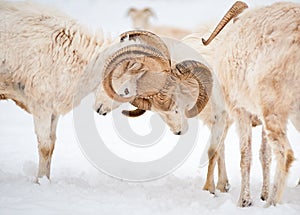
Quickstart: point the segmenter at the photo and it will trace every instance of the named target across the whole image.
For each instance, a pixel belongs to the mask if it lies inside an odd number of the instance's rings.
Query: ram
[[[220,120],[224,120],[224,129],[222,133],[216,133],[216,131],[211,131],[214,133],[213,137],[214,141],[211,142],[208,151],[209,164],[206,182],[203,189],[215,194],[214,172],[215,162],[218,161],[218,172],[219,170],[217,188],[222,192],[227,192],[230,187],[227,176],[224,151],[224,142],[227,132],[233,121],[225,110],[219,114],[214,114],[212,111],[212,107],[217,105],[224,106],[224,101],[221,95],[221,92],[216,78],[212,78],[213,85],[210,99],[208,100],[206,105],[203,104],[202,108],[203,108],[197,116],[209,129],[212,129],[214,124],[219,123]],[[179,83],[177,82],[170,83],[173,89],[170,98],[164,103],[171,103],[171,97],[177,102],[176,112],[167,110],[161,106],[160,108],[150,108],[154,105],[151,100],[144,98],[143,102],[130,102],[138,109],[130,110],[123,110],[122,112],[125,116],[132,117],[136,117],[140,116],[146,112],[146,110],[151,110],[159,114],[175,134],[184,134],[187,129],[186,125],[187,125],[186,119],[188,118],[185,112],[185,107],[193,105],[197,96],[198,85],[191,81],[187,81]],[[190,53],[183,51],[187,48],[199,46],[198,37],[191,35],[183,39],[181,43],[176,42],[175,44],[167,40],[165,41],[168,50],[173,50],[171,54],[173,62],[181,58],[182,56],[175,56],[179,53],[185,52],[184,58],[193,58],[205,65],[211,65],[212,61],[211,52],[202,52],[200,57],[198,52],[195,57]],[[255,116],[251,116],[252,127],[254,127],[261,124],[260,120]],[[154,76],[147,80],[152,83],[157,82],[158,78]],[[208,58],[210,61],[203,60]],[[264,141],[261,147],[264,147]]]
[[[170,37],[173,38],[180,39],[193,32],[190,30],[181,28],[173,26],[161,25],[155,25],[150,23],[150,18],[155,15],[155,14],[152,9],[148,8],[139,9],[135,8],[130,8],[127,13],[127,14],[132,20],[132,27],[135,29],[141,29],[150,31],[160,36]]]
[[[261,197],[269,205],[278,203],[281,198],[285,180],[289,167],[294,159],[292,151],[286,137],[286,122],[289,117],[298,130],[300,121],[299,110],[299,60],[299,13],[299,5],[291,3],[278,3],[267,7],[246,11],[240,17],[236,17],[248,7],[244,2],[237,2],[229,11],[208,40],[202,40],[204,46],[199,43],[200,37],[196,37],[198,45],[192,44],[186,37],[185,41],[200,52],[212,66],[221,85],[214,79],[212,94],[209,102],[200,114],[211,127],[210,149],[209,154],[215,159],[210,159],[208,176],[205,188],[214,192],[213,171],[216,161],[222,158],[223,143],[230,121],[229,116],[235,120],[240,138],[241,152],[242,187],[239,202],[239,206],[248,206],[252,205],[249,179],[251,159],[251,126],[256,120],[251,112],[263,120],[266,133],[263,132],[263,139],[260,154],[260,158],[262,163],[264,180]],[[272,145],[277,158],[277,169],[271,194],[269,194],[269,176],[271,157],[271,150],[270,145]],[[225,24],[233,17],[234,21],[210,46],[206,47],[223,28]],[[138,109],[131,112],[125,111],[124,114],[131,116],[137,116],[143,113],[137,105]],[[171,127],[179,124],[174,116],[168,123]],[[192,100],[180,98],[177,102],[183,101],[186,106]],[[221,187],[227,186],[224,179]],[[181,119],[184,126],[184,115]],[[221,175],[226,176],[224,169]]]
[[[124,94],[133,95],[131,100],[138,101],[151,94],[159,104],[166,94],[160,93],[162,89],[167,90],[166,81],[174,74],[170,72],[162,72],[164,67],[171,65],[165,52],[157,51],[158,47],[164,48],[160,38],[149,32],[141,31],[125,33],[114,41],[103,38],[102,33],[92,34],[74,20],[54,9],[45,8],[45,6],[26,2],[2,2],[0,6],[0,47],[0,99],[12,99],[18,105],[33,115],[35,131],[38,140],[39,162],[37,180],[44,176],[50,178],[51,159],[56,139],[56,126],[60,115],[64,114],[80,103],[81,99],[91,92],[95,93],[96,99],[94,109],[100,114],[104,115],[129,99]],[[201,66],[197,64],[184,70],[184,77],[188,76],[189,81],[195,79],[200,83],[201,73],[189,70]],[[110,88],[112,84],[122,94],[117,102],[111,95]],[[161,78],[155,84],[144,86],[153,74]],[[196,103],[194,108],[186,111],[190,114],[195,114],[200,103]],[[148,73],[149,68],[141,63],[151,63],[151,72]],[[164,108],[174,107],[174,103],[171,105],[165,104]],[[180,76],[181,71],[174,69],[176,75]],[[177,64],[185,69],[185,63]],[[150,58],[145,62],[145,55]],[[190,67],[191,62],[185,62]]]
[[[201,40],[205,46],[212,43],[205,48],[214,50],[213,54],[214,58],[213,70],[218,78],[226,104],[226,109],[233,118],[237,125],[237,130],[240,137],[242,185],[239,206],[250,206],[252,202],[250,194],[250,185],[249,181],[251,162],[251,114],[255,114],[262,120],[266,134],[266,148],[262,149],[269,154],[265,159],[271,159],[270,150],[274,152],[277,162],[273,185],[269,194],[267,181],[263,198],[267,200],[267,206],[279,203],[281,199],[289,169],[294,159],[293,151],[286,136],[287,131],[286,126],[289,118],[299,132],[300,130],[300,48],[300,5],[296,3],[276,3],[269,6],[253,9],[247,9],[238,18],[237,16],[247,5],[242,2],[237,2],[226,14],[208,40]],[[225,125],[216,125],[216,130],[222,131]],[[234,22],[229,24],[222,32],[223,27],[234,17]],[[222,109],[216,109],[212,111],[221,113]],[[269,171],[269,167],[264,165],[265,171]],[[202,47],[200,51],[206,49]]]
[[[33,115],[35,131],[38,140],[39,164],[37,179],[44,176],[50,177],[50,164],[56,138],[56,128],[59,116],[66,113],[79,103],[81,98],[94,90],[101,78],[101,72],[87,72],[86,69],[90,59],[93,59],[111,43],[110,39],[103,39],[102,34],[93,35],[86,29],[75,21],[62,13],[54,9],[45,8],[45,6],[26,2],[7,2],[3,1],[0,6],[0,60],[0,99],[12,99],[21,107]],[[72,100],[77,97],[76,101]]]

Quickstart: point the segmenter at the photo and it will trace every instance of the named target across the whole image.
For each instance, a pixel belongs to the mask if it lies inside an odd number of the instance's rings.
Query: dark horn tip
[[[124,110],[123,109],[122,114],[128,117],[138,117],[142,115],[146,112],[146,110],[138,109],[130,111],[126,110]]]
[[[129,111],[125,110],[121,110],[123,111],[121,113],[126,116],[129,117],[130,116]]]
[[[208,41],[203,38],[202,37],[202,41],[203,45],[207,46],[209,44]]]

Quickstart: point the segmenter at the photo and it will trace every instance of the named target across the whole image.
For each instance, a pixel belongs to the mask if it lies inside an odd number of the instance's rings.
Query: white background
[[[251,176],[251,188],[254,207],[241,209],[236,206],[240,191],[239,147],[234,125],[230,130],[226,142],[226,161],[228,174],[231,185],[229,193],[217,193],[217,198],[201,189],[204,184],[207,167],[199,168],[200,157],[208,140],[209,132],[205,126],[200,127],[197,145],[191,155],[181,167],[169,176],[156,181],[141,183],[131,183],[119,181],[101,173],[89,163],[80,150],[73,127],[72,114],[67,114],[60,119],[57,131],[57,141],[53,155],[51,183],[43,179],[41,185],[33,183],[36,173],[38,160],[37,145],[33,127],[32,116],[22,110],[11,101],[1,101],[0,106],[0,214],[75,214],[212,214],[235,214],[239,213],[248,214],[300,214],[300,186],[296,187],[300,174],[300,147],[299,142],[300,136],[290,124],[288,128],[288,136],[295,153],[296,160],[291,168],[286,190],[283,197],[283,203],[274,208],[263,208],[264,203],[259,199],[262,177],[258,154],[260,142],[261,127],[255,128],[253,132],[253,162]],[[129,7],[133,6],[139,8],[147,6],[153,8],[158,17],[151,22],[189,28],[196,28],[208,22],[213,22],[219,20],[234,1],[200,0],[171,1],[165,0],[85,0],[79,1],[63,0],[40,0],[40,2],[56,6],[92,29],[102,29],[105,34],[113,37],[126,30],[130,29],[130,21],[126,14]],[[100,134],[102,130],[107,144],[120,153],[131,155],[137,159],[135,150],[119,150],[119,145],[126,144],[119,141],[113,126],[110,113],[107,117],[95,116]],[[176,139],[167,128],[165,134],[168,140],[160,142],[159,149],[142,155],[146,159],[152,159],[160,154],[161,150],[168,150],[176,143]],[[141,118],[129,120],[132,126],[149,131],[149,114]],[[272,0],[256,0],[247,2],[250,7],[271,4]]]

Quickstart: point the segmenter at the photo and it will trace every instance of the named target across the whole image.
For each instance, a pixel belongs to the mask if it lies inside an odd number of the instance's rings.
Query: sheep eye
[[[129,91],[127,87],[124,91],[125,95],[128,95],[129,93]]]
[[[178,114],[178,110],[175,110],[175,113]]]

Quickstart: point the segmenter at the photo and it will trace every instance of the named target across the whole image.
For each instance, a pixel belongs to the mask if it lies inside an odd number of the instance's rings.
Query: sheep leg
[[[235,112],[236,113],[235,118],[236,116],[235,121],[237,125],[237,129],[240,141],[241,161],[240,159],[241,177],[241,188],[240,197],[238,203],[239,207],[247,207],[252,206],[252,201],[250,193],[250,172],[252,156],[251,143],[252,139],[252,128],[251,115],[247,112],[242,109],[240,109]]]
[[[300,108],[299,106],[299,110],[298,114],[296,114],[292,116],[291,115],[291,119],[290,117],[292,123],[299,133],[300,131]],[[300,180],[299,178],[298,185],[300,185]]]
[[[38,182],[38,179],[44,177],[42,176],[46,176],[49,180],[50,178],[50,172],[52,153],[53,153],[56,137],[56,128],[59,116],[58,118],[57,116],[50,114],[46,115],[42,117],[34,116],[34,120],[35,130],[37,136],[38,142],[39,160],[39,164],[37,177],[36,181]]]
[[[220,144],[219,151],[218,167],[218,178],[217,189],[218,189],[222,192],[228,192],[230,188],[230,184],[229,184],[226,170],[225,161],[225,150],[224,141],[223,139],[222,144]],[[226,135],[226,134],[224,135],[225,137]],[[227,129],[226,132],[227,133]]]
[[[224,139],[226,135],[228,127],[227,119],[227,115],[225,113],[215,114],[214,119],[215,119],[212,125],[211,131],[211,135],[209,139],[210,145],[208,152],[209,163],[208,168],[206,180],[203,190],[208,190],[210,193],[215,194],[214,171],[216,163],[219,159],[220,147],[222,148],[224,144]],[[228,181],[227,178],[226,169],[224,169],[225,173],[225,175],[223,171],[222,174],[224,181]],[[223,184],[221,185],[223,182],[220,181],[220,186],[223,186]],[[223,183],[226,184],[226,182]]]
[[[274,181],[266,206],[275,205],[280,202],[283,193],[288,172],[291,165],[294,160],[294,156],[288,140],[286,134],[286,130],[287,118],[288,114],[281,114],[277,110],[276,114],[264,114],[265,128],[267,136],[267,142],[272,145],[273,152],[275,153],[275,157],[277,162],[275,174]],[[265,111],[263,113],[269,113],[271,112]]]
[[[269,144],[267,144],[266,134],[264,128],[262,128],[262,141],[261,145],[260,152],[259,156],[262,167],[263,175],[263,182],[261,194],[261,198],[263,201],[267,200],[269,195],[270,179],[270,167],[272,159],[272,155],[271,148]]]
[[[210,147],[208,151],[209,160],[209,164],[208,167],[206,180],[205,184],[203,188],[203,190],[206,190],[213,194],[215,194],[215,189],[214,176],[214,172],[215,166],[219,156],[217,151],[216,146],[212,145],[210,145]]]
[[[298,132],[300,132],[300,106],[299,108],[299,114],[295,115],[297,114],[291,116],[290,119],[292,123]]]

